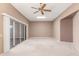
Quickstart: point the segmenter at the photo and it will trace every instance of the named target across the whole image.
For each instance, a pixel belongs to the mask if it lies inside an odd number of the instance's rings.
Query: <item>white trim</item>
[[[6,13],[2,13],[3,16],[6,16],[20,23],[27,25],[25,22],[21,21],[10,15]]]
[[[15,22],[13,22],[13,34],[14,32],[13,37],[13,46],[15,46]]]
[[[3,17],[3,23],[4,27],[3,28],[4,38],[4,42],[3,40],[4,44],[4,52],[5,52],[9,51],[10,47],[10,41],[9,43],[10,39],[9,41],[10,37],[10,32],[9,34],[10,30],[10,29],[6,27],[7,25],[6,24],[9,20],[9,23],[7,24],[11,25],[9,24],[10,22],[10,18],[16,21],[25,25],[26,27],[26,39],[28,39],[28,24],[26,24],[26,23],[19,20],[12,16],[7,14],[8,13],[2,13]]]
[[[3,22],[3,31],[4,35],[3,40],[4,38],[3,42],[4,41],[3,43],[4,47],[3,46],[4,52],[5,52],[9,50],[10,48],[10,44],[9,46],[10,42],[10,39],[9,41],[10,37],[10,28],[9,30],[10,19],[9,21],[10,18],[6,16],[4,16],[3,19],[4,19]],[[8,43],[8,44],[7,45],[7,43]]]
[[[25,39],[25,25],[24,27],[24,41]]]
[[[19,32],[20,35],[20,39],[19,37],[20,41],[21,44],[21,25],[20,23],[19,30],[20,28],[20,34]]]
[[[32,38],[33,39],[46,39],[50,38],[51,39],[55,39],[52,37],[31,37],[28,39]]]

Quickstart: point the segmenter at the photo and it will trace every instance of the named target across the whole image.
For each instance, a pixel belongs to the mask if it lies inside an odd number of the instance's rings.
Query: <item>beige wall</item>
[[[52,29],[53,37],[54,38],[57,40],[60,40],[60,21],[56,19],[57,20],[53,21],[52,26],[53,26],[52,28],[53,30]]]
[[[63,13],[56,18],[57,19],[61,20],[62,19],[75,12],[79,10],[79,3],[73,3],[70,7],[66,9]]]
[[[54,37],[55,38],[58,40],[60,40],[60,21],[64,18],[77,11],[79,11],[79,7],[79,3],[75,3],[77,4],[72,4],[72,6],[71,6],[66,10],[58,17],[56,19],[53,23],[53,27]],[[73,42],[75,47],[79,52],[79,12],[73,17]]]
[[[73,18],[73,42],[75,47],[79,52],[79,12],[77,12],[75,16]]]
[[[61,19],[62,19],[77,11],[79,10],[79,3],[75,3],[73,4],[66,10],[58,17],[55,19],[52,25],[53,26],[54,38],[57,38],[55,39],[60,40],[60,23]]]
[[[67,17],[61,20],[60,23],[60,40],[62,41],[69,42],[73,42],[73,22],[72,18],[74,17],[71,16],[69,17]]]
[[[29,24],[28,20],[19,12],[10,4],[8,3],[3,3],[1,4],[0,2],[0,53],[4,52],[3,51],[3,18],[2,13],[6,13],[12,16],[13,16],[18,19],[24,22]]]
[[[30,37],[52,37],[52,22],[30,22],[30,29],[29,34],[30,32]]]

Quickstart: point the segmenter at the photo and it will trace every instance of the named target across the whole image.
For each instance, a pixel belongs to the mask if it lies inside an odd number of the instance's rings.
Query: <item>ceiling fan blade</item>
[[[39,8],[32,7],[30,8],[37,9]]]
[[[44,9],[46,5],[47,4],[43,4],[41,8],[42,9]]]
[[[42,4],[44,3],[40,3],[40,5]]]
[[[45,9],[43,10],[46,11],[51,12],[51,10]]]
[[[44,15],[44,13],[41,9],[41,14]]]
[[[33,13],[35,14],[40,11],[36,11],[36,12]]]
[[[40,3],[40,6],[44,5],[42,4],[44,3]]]

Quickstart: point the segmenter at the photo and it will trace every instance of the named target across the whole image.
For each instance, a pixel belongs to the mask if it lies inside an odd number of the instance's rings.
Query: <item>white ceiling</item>
[[[52,12],[46,12],[44,16],[47,18],[43,19],[45,18],[41,19],[38,19],[35,17],[42,16],[40,12],[39,12],[35,14],[32,13],[36,11],[37,10],[30,8],[33,7],[37,7],[38,8],[39,7],[39,3],[12,3],[12,5],[26,17],[31,21],[52,21],[57,17],[65,10],[72,4],[70,3],[45,3],[48,5],[45,7],[52,10]]]

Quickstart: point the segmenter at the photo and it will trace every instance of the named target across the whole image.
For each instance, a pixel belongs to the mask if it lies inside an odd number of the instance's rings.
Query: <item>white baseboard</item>
[[[38,38],[39,39],[41,38],[44,39],[42,38],[46,39],[44,38],[48,39],[46,38],[55,39],[53,37],[29,37],[34,39],[35,38],[35,39]]]

